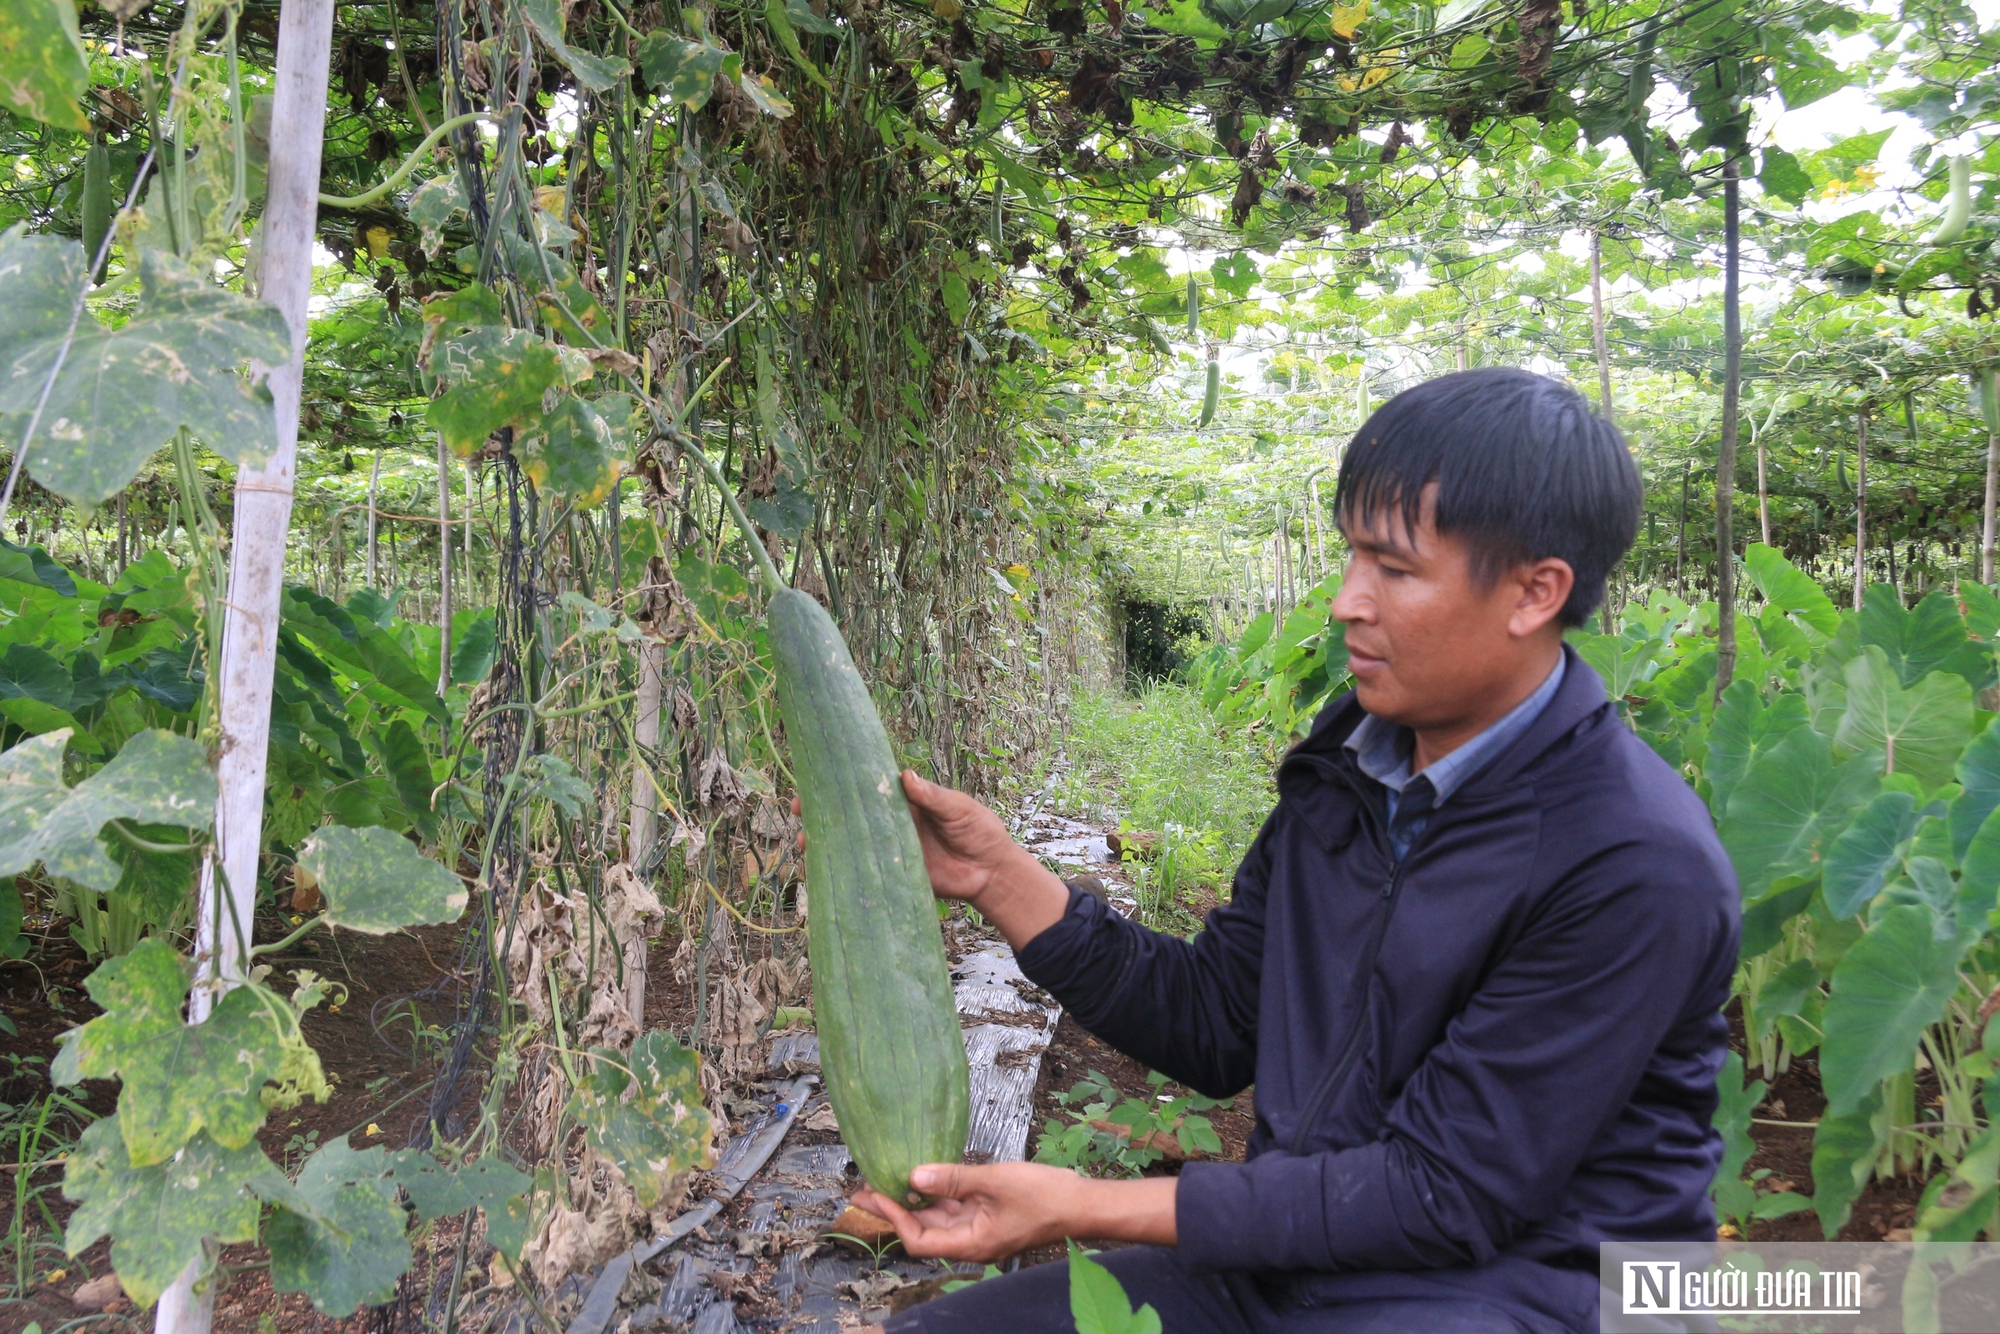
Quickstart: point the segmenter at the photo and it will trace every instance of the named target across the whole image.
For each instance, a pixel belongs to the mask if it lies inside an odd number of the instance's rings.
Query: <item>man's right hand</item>
[[[971,797],[922,778],[911,769],[901,775],[935,895],[966,902],[996,926],[1016,950],[1062,918],[1068,903],[1068,892],[1059,879],[1010,836],[998,816]]]

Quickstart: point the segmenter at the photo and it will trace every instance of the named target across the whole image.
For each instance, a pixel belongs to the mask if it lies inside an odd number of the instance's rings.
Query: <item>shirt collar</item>
[[[1343,744],[1355,756],[1357,768],[1399,795],[1418,777],[1428,780],[1433,796],[1433,805],[1440,805],[1537,719],[1559,688],[1566,671],[1566,655],[1559,655],[1551,672],[1538,688],[1490,727],[1416,775],[1411,774],[1412,736],[1409,729],[1365,714]]]

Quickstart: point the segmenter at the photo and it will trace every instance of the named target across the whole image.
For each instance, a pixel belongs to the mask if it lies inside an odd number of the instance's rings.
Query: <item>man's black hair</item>
[[[1581,393],[1548,377],[1513,368],[1484,368],[1444,375],[1397,395],[1372,414],[1353,438],[1341,463],[1335,509],[1342,530],[1381,513],[1399,511],[1411,533],[1420,522],[1425,487],[1437,483],[1436,531],[1461,538],[1471,548],[1473,577],[1489,585],[1508,567],[1552,557],[1567,561],[1576,581],[1559,618],[1563,627],[1581,626],[1604,597],[1606,576],[1634,541],[1643,501],[1642,482],[1621,431],[1596,414]]]

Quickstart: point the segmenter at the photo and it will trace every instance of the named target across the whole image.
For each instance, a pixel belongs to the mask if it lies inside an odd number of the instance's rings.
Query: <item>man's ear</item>
[[[1509,577],[1509,583],[1519,591],[1518,600],[1510,617],[1508,628],[1511,635],[1520,638],[1531,636],[1557,620],[1575,585],[1575,575],[1569,564],[1560,558],[1549,557],[1516,568]]]

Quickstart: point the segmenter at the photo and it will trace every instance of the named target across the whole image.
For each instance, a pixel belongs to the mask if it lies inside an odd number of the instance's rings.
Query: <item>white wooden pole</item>
[[[378,494],[381,453],[378,449],[374,454],[369,485],[366,542],[366,583],[371,590],[377,586],[378,539]]]
[[[190,1021],[204,1021],[219,995],[241,978],[254,910],[283,566],[291,510],[330,52],[333,0],[284,0],[280,18],[266,208],[262,224],[262,296],[276,305],[288,321],[293,339],[290,359],[268,376],[275,407],[278,449],[263,467],[239,469],[235,493],[231,562],[220,671],[216,673],[221,731],[215,847],[203,865],[196,943],[197,982],[190,999]],[[194,1264],[160,1297],[155,1334],[209,1334],[216,1295],[212,1284],[197,1295]],[[218,854],[228,883],[218,886],[214,872]]]

